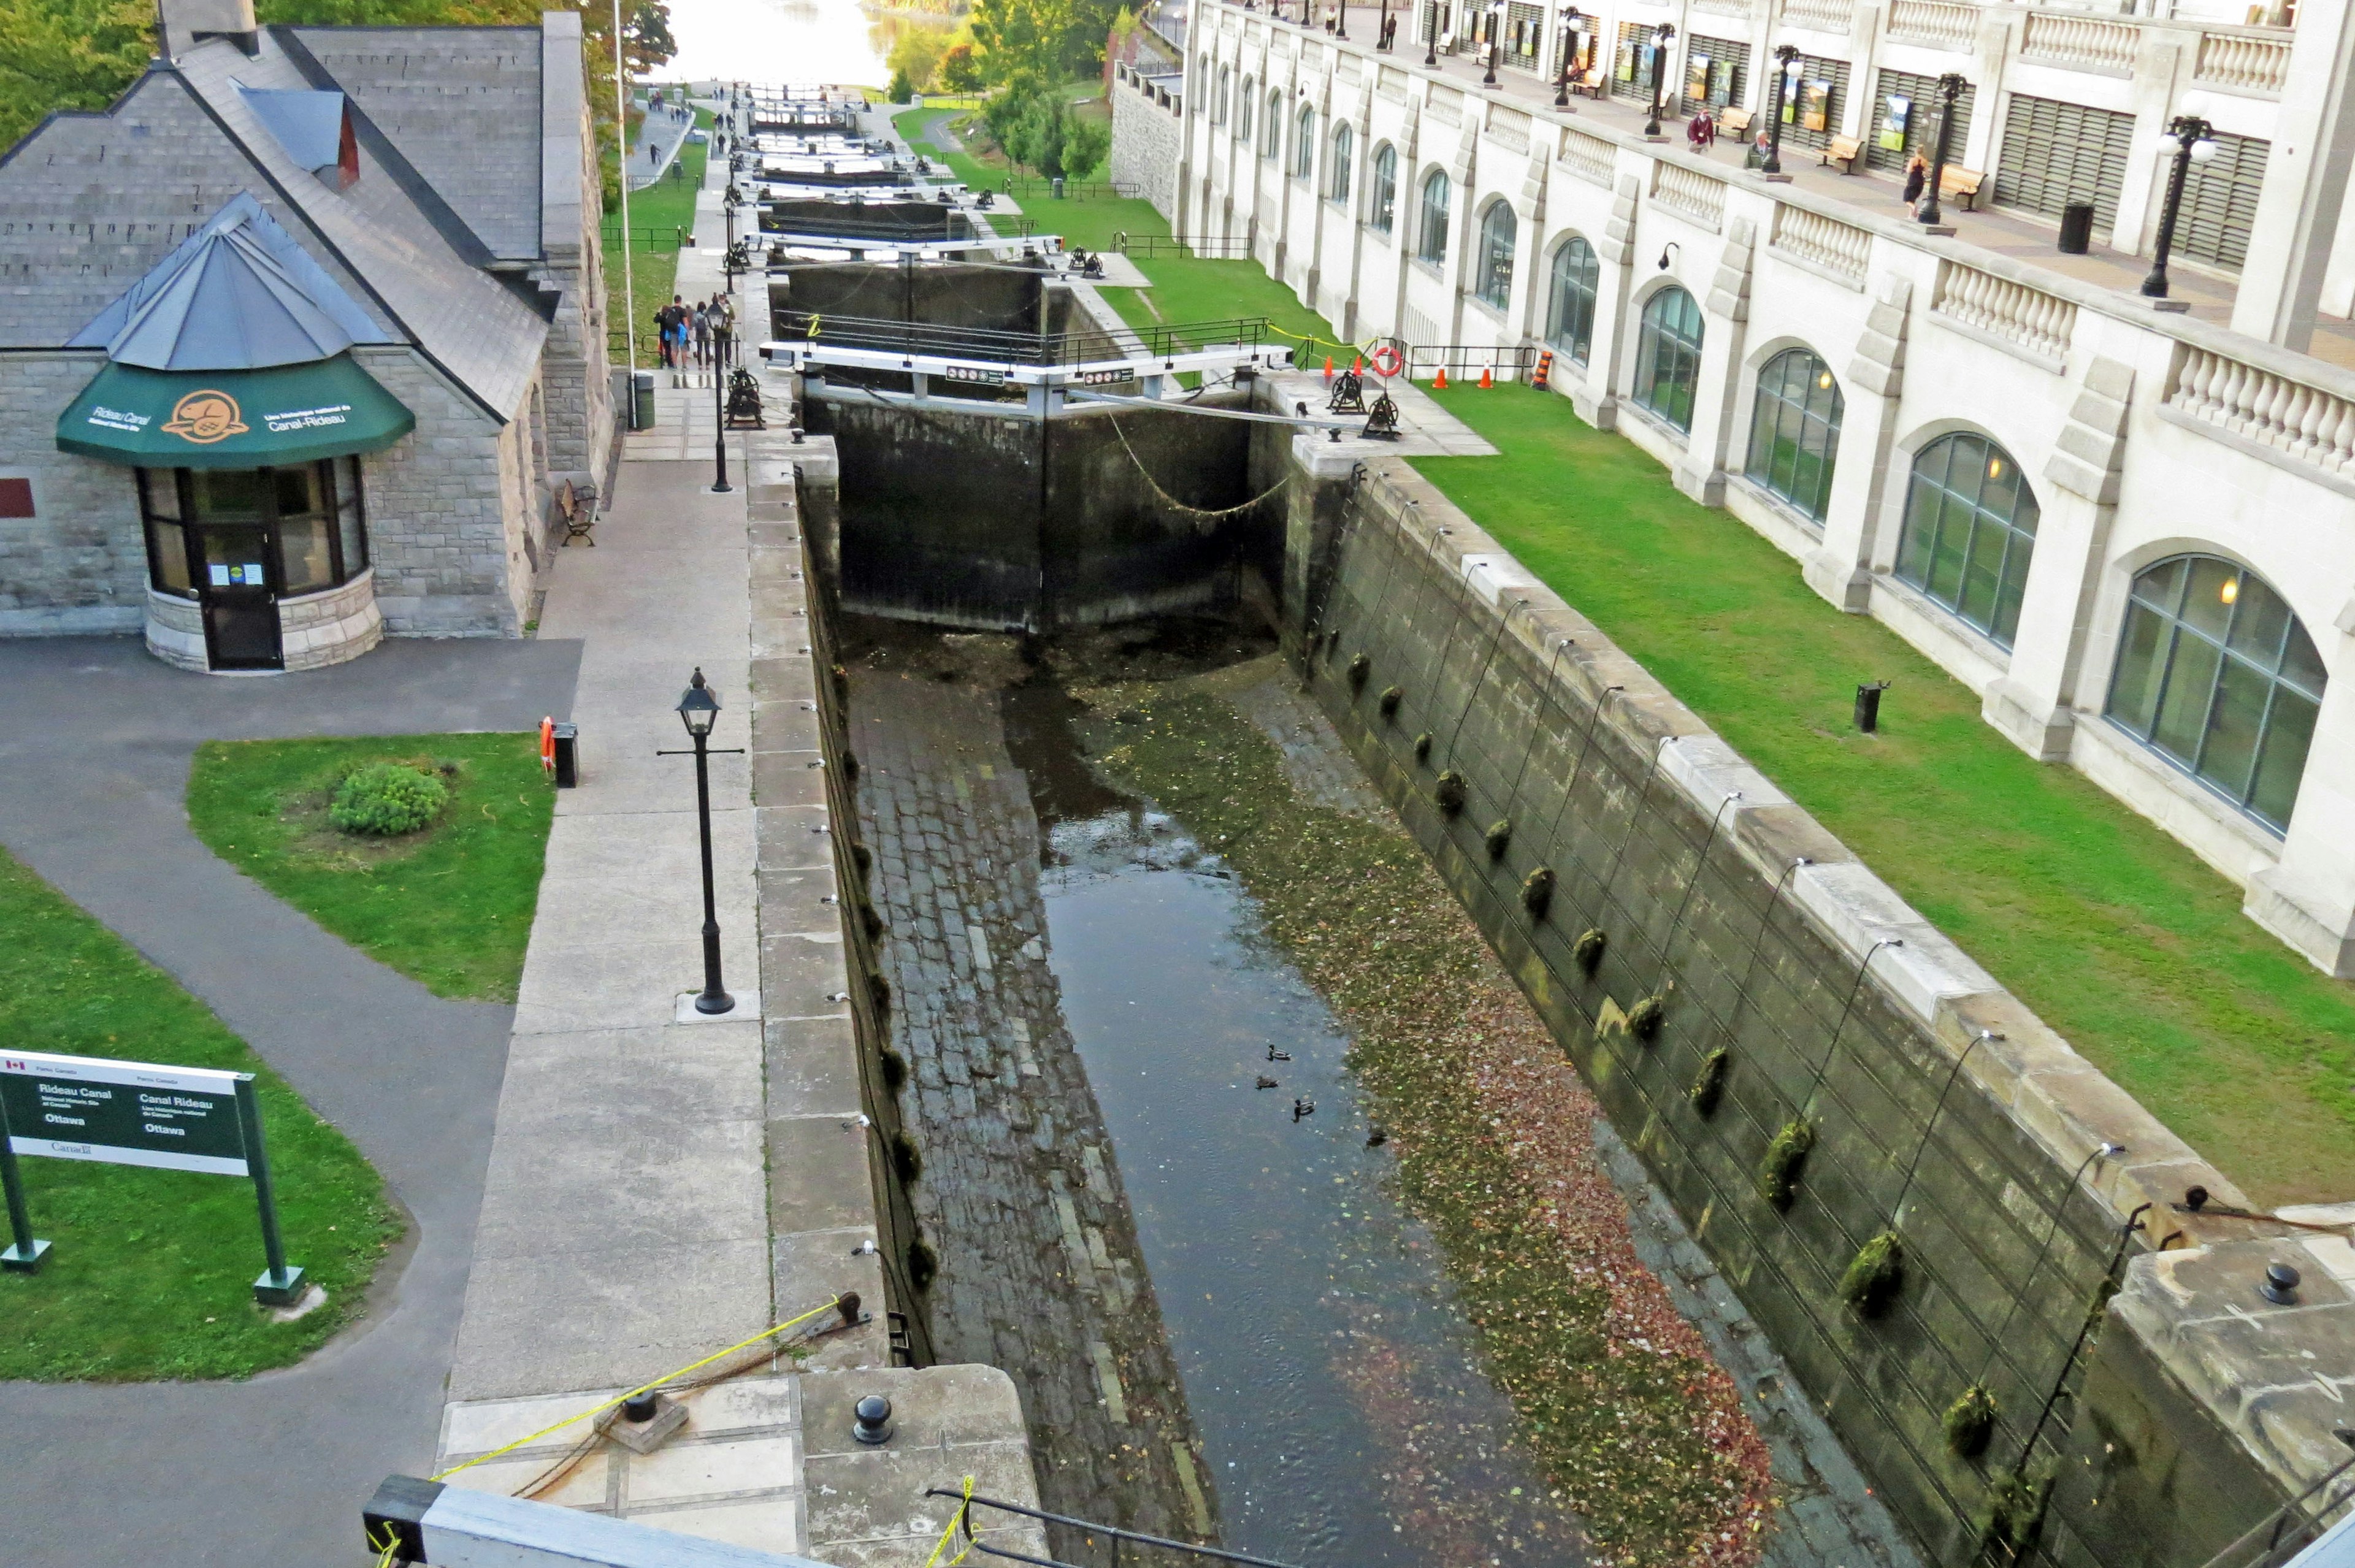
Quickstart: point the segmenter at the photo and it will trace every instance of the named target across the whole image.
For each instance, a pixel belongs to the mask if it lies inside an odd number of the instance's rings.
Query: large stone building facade
[[[2355,376],[2328,362],[1820,196],[1462,80],[1214,0],[1198,0],[1191,23],[1178,230],[1239,244],[1353,340],[1383,336],[1507,364],[1548,350],[1553,389],[1658,458],[1689,496],[1732,510],[1801,561],[1807,581],[1840,607],[1882,620],[1983,697],[1987,720],[2034,756],[2071,763],[2174,834],[2245,891],[2247,913],[2328,971],[2355,974]],[[2294,77],[2335,59],[2338,36],[2318,14],[2283,71]],[[2279,294],[2289,261],[2271,254],[2241,287]]]
[[[614,437],[598,232],[599,188],[576,14],[549,12],[538,27],[419,29],[257,27],[242,0],[176,0],[163,8],[167,53],[104,113],[52,115],[0,161],[0,635],[144,631],[157,655],[190,667],[302,668],[359,655],[383,635],[517,636],[556,537],[555,495],[565,483],[593,492],[609,464]],[[304,359],[354,368],[414,421],[396,441],[336,455],[311,441],[299,458],[229,467],[231,447],[191,444],[180,460],[67,449],[64,421],[101,372],[215,380],[286,372],[287,354],[201,344],[213,305],[191,310],[176,347],[125,347],[177,291],[206,288],[190,247],[232,240],[242,283],[275,291],[286,320],[339,322]],[[234,657],[222,641],[230,597],[251,601]]]

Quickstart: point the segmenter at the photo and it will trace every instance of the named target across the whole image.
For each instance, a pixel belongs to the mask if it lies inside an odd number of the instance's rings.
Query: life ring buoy
[[[1377,347],[1371,355],[1369,364],[1376,373],[1385,379],[1395,378],[1404,370],[1404,357],[1396,346],[1386,343]]]

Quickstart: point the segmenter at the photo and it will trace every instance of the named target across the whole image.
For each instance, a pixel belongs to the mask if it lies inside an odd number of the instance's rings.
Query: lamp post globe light
[[[1428,67],[1436,67],[1436,49],[1441,9],[1448,0],[1436,0],[1433,4],[1427,1],[1427,48],[1424,65]]]
[[[1573,5],[1566,8],[1561,18],[1562,28],[1560,62],[1554,106],[1559,109],[1568,109],[1570,69],[1582,14]]]
[[[2142,295],[2158,301],[2169,295],[2168,265],[2189,172],[2191,165],[2207,163],[2218,150],[2211,123],[2200,117],[2185,115],[2176,117],[2162,134],[2158,150],[2172,160],[2152,268],[2139,288]]]
[[[1652,92],[1649,112],[1644,133],[1646,138],[1660,138],[1665,67],[1668,45],[1675,36],[1676,29],[1672,24],[1663,22],[1656,28],[1654,39],[1654,57],[1652,64]]]
[[[695,999],[696,1011],[708,1015],[726,1014],[736,1004],[722,984],[719,930],[717,920],[708,765],[709,740],[721,707],[698,666],[676,709],[692,741],[695,759],[700,843],[704,916],[702,930],[705,972],[704,989]]]
[[[1800,52],[1796,47],[1787,43],[1777,47],[1774,55],[1778,66],[1773,76],[1774,91],[1770,118],[1770,145],[1761,172],[1770,176],[1782,174],[1779,153],[1784,123],[1786,95],[1794,87],[1801,68]]]

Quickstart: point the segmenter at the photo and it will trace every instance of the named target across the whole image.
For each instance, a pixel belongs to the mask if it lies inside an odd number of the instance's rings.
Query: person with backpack
[[[709,368],[710,361],[711,335],[708,306],[699,301],[691,310],[690,319],[693,340],[695,363],[698,368]]]

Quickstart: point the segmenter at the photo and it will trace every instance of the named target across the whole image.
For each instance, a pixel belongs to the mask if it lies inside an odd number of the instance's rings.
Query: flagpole
[[[625,313],[624,334],[630,368],[634,374],[637,367],[635,357],[634,275],[631,255],[628,186],[628,153],[626,107],[626,68],[620,0],[614,0],[613,6],[616,73],[617,152],[622,224],[621,236],[624,276]]]

